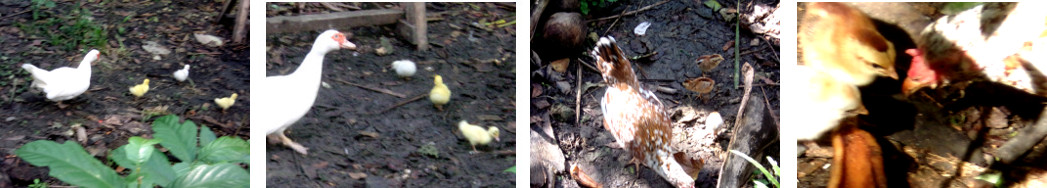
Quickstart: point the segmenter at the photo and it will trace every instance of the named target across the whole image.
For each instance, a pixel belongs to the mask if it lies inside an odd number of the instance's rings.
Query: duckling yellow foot
[[[436,109],[437,107],[438,111],[442,111],[441,112],[443,111],[442,106],[443,105],[434,105]],[[475,147],[474,150],[475,152]]]

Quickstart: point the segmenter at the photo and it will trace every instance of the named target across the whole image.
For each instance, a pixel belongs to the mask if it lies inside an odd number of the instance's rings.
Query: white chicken
[[[1034,52],[1035,49],[1042,48],[1047,40],[1047,12],[1038,9],[1047,6],[1047,2],[1031,1],[1018,3],[986,3],[954,15],[944,17],[929,25],[922,31],[917,41],[918,48],[905,50],[907,54],[914,56],[902,89],[907,95],[925,87],[936,88],[943,85],[977,79],[985,79],[1012,86],[1025,91],[1043,95],[1047,92],[1036,89],[1045,87],[1044,83],[1033,81],[1031,73],[1026,69],[1043,70],[1045,60],[1032,54],[1042,54],[1042,52]]]
[[[186,64],[183,69],[178,70],[173,73],[173,77],[180,82],[185,81],[188,77],[189,73],[190,65]]]
[[[392,62],[392,66],[395,71],[399,77],[403,78],[408,79],[415,74],[416,70],[416,66],[415,63],[409,60],[400,60]]]
[[[314,103],[321,84],[322,69],[324,57],[327,53],[341,49],[355,50],[356,46],[347,40],[345,35],[335,30],[327,30],[318,36],[311,49],[297,69],[289,75],[271,76],[261,79],[259,92],[254,92],[258,98],[253,100],[260,110],[257,121],[252,121],[264,130],[268,136],[275,136],[285,145],[302,154],[308,154],[306,148],[285,136],[284,131],[307,113]]]
[[[90,87],[91,69],[91,63],[99,58],[99,50],[90,50],[80,63],[77,68],[63,67],[48,71],[27,63],[22,65],[22,68],[29,72],[33,78],[32,86],[40,89],[45,93],[47,99],[58,102],[59,107],[64,108],[65,106],[60,102],[71,99],[85,92]]]

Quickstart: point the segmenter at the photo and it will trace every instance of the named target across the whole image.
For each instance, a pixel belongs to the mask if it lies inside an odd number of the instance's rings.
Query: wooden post
[[[248,23],[249,7],[249,0],[241,0],[237,17],[234,28],[233,37],[233,43],[241,43],[245,37],[246,33],[246,28]]]
[[[427,23],[425,13],[425,4],[422,2],[411,2],[409,3],[403,3],[402,6],[405,7],[406,16],[406,20],[400,20],[398,24],[398,30],[401,35],[407,37],[408,40],[416,45],[418,50],[424,51],[428,49],[427,28]]]

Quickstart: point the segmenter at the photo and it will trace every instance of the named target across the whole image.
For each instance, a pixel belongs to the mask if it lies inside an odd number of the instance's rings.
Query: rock
[[[212,47],[218,47],[223,46],[224,43],[222,38],[216,36],[204,34],[194,34],[195,39],[202,44]]]
[[[146,41],[142,47],[143,49],[144,50],[150,53],[158,56],[163,55],[167,55],[171,53],[171,50],[166,47],[161,45],[158,43],[154,41]]]
[[[531,186],[539,186],[550,184],[555,179],[555,174],[558,172],[563,172],[565,169],[565,156],[557,145],[553,144],[555,141],[553,136],[539,133],[532,128],[530,132],[531,136],[531,153],[530,157],[532,162],[530,166],[531,172]]]
[[[578,49],[584,41],[586,33],[586,27],[583,21],[581,14],[574,12],[559,12],[550,16],[543,29],[543,39],[550,47],[559,48],[557,49],[550,49],[555,51],[564,50],[571,50]],[[562,52],[566,54],[571,52]]]

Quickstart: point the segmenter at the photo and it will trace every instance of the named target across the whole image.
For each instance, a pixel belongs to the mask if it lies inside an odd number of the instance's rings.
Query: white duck
[[[190,65],[186,64],[183,69],[181,69],[173,73],[173,77],[180,82],[185,81],[188,77],[189,73]]]
[[[356,46],[347,40],[343,34],[335,30],[327,30],[319,35],[313,45],[311,50],[297,69],[292,74],[267,77],[261,80],[260,92],[256,92],[259,99],[254,100],[261,110],[255,125],[260,125],[269,136],[275,136],[285,145],[302,154],[306,154],[308,149],[284,136],[284,131],[307,113],[314,103],[321,84],[322,67],[325,54],[329,52],[341,49],[355,50]]]
[[[34,80],[32,86],[40,89],[46,93],[46,98],[52,101],[56,101],[61,109],[65,107],[60,101],[72,99],[86,91],[89,87],[91,74],[91,63],[99,58],[99,51],[91,49],[80,63],[77,68],[61,67],[50,71],[42,69],[27,63],[22,65],[22,68],[31,73]]]

